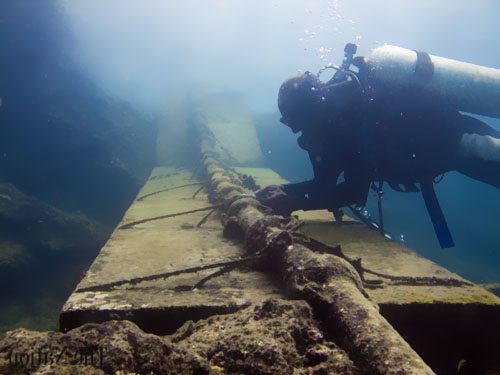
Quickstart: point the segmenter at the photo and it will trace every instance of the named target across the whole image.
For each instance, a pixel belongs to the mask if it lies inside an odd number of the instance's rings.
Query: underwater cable
[[[195,186],[197,186],[204,183],[205,182],[194,182],[196,183],[191,183],[173,187],[163,189],[150,193],[144,195],[138,198],[137,197],[137,201],[141,201],[148,197],[159,194],[163,192],[174,190],[186,187]]]
[[[198,266],[175,270],[157,274],[134,278],[121,280],[113,282],[90,286],[77,289],[74,291],[76,292],[106,291],[111,290],[115,287],[127,284],[133,285],[145,281],[149,281],[158,279],[162,279],[186,273],[195,273],[204,270],[222,267],[225,269],[229,266],[233,268],[251,262],[261,260],[268,255],[258,255],[232,260],[212,263]],[[210,277],[214,277],[214,273]],[[197,285],[201,283],[202,279]]]
[[[149,218],[147,218],[127,223],[118,227],[118,229],[129,229],[135,226],[136,225],[141,224],[147,222],[163,219],[172,217],[184,215],[203,211],[214,210],[220,207],[221,206],[214,205],[216,206],[211,206],[193,210],[175,213],[158,216]]]

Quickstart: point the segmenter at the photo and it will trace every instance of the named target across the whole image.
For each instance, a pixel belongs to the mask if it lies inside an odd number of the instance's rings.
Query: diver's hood
[[[297,127],[298,124],[311,121],[312,118],[317,115],[318,106],[321,102],[322,95],[321,92],[322,84],[316,75],[306,71],[305,73],[294,76],[286,80],[280,87],[278,98],[278,106],[282,116],[281,121],[293,129]]]
[[[347,79],[332,83],[330,81],[325,83],[320,80],[318,75],[307,72],[287,79],[281,86],[278,97],[278,106],[282,116],[281,122],[287,125],[295,132],[311,126],[313,124],[321,124],[326,120],[330,120],[334,118],[336,113],[348,110],[353,112],[361,103],[361,92],[358,83],[352,80]]]

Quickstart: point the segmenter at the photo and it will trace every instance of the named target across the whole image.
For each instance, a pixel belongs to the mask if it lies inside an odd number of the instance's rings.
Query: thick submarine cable
[[[226,234],[237,232],[245,238],[247,247],[250,251],[259,254],[267,253],[271,264],[276,265],[291,292],[306,300],[322,318],[329,334],[339,340],[357,365],[367,374],[430,374],[434,373],[420,357],[378,311],[378,307],[368,299],[359,276],[350,263],[340,257],[331,254],[315,252],[307,245],[307,241],[295,241],[296,238],[304,238],[303,234],[294,230],[299,226],[297,219],[273,215],[270,209],[251,197],[236,199],[240,194],[248,193],[237,177],[224,169],[219,161],[215,147],[216,141],[211,132],[203,121],[203,116],[195,116],[194,120],[200,139],[201,162],[210,184],[209,195],[211,200],[223,207],[223,220]]]

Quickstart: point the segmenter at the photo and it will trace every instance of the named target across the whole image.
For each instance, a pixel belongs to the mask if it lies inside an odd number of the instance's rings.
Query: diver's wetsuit
[[[473,147],[462,147],[468,142],[469,146],[479,138],[488,136],[500,141],[500,133],[477,119],[462,114],[442,101],[423,93],[417,88],[394,92],[385,92],[382,96],[375,93],[370,97],[362,96],[352,80],[335,86],[335,94],[326,91],[322,99],[329,110],[321,118],[301,127],[302,134],[298,141],[299,145],[308,152],[314,171],[314,180],[283,185],[283,189],[290,199],[290,209],[335,209],[353,204],[365,205],[371,181],[384,181],[398,191],[420,191],[416,184],[429,183],[431,187],[433,179],[446,172],[455,170],[473,178],[500,188],[500,160],[485,160],[472,151]],[[343,171],[344,182],[336,183]],[[471,139],[463,138],[464,134],[474,135]]]

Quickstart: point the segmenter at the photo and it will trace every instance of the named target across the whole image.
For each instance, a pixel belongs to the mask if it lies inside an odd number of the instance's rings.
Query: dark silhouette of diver
[[[308,152],[314,173],[314,179],[306,182],[267,186],[256,193],[257,199],[280,214],[287,215],[296,210],[328,209],[333,212],[336,219],[341,221],[342,213],[339,209],[348,206],[365,206],[370,187],[381,188],[384,181],[397,191],[413,192],[421,191],[441,246],[450,248],[454,244],[433,189],[434,182],[447,171],[457,171],[472,178],[500,188],[500,132],[477,119],[463,114],[445,101],[417,87],[373,89],[363,83],[363,66],[356,78],[324,83],[314,74],[307,72],[286,80],[279,90],[278,104],[282,117],[280,121],[295,133],[302,132],[298,140],[299,146]]]

